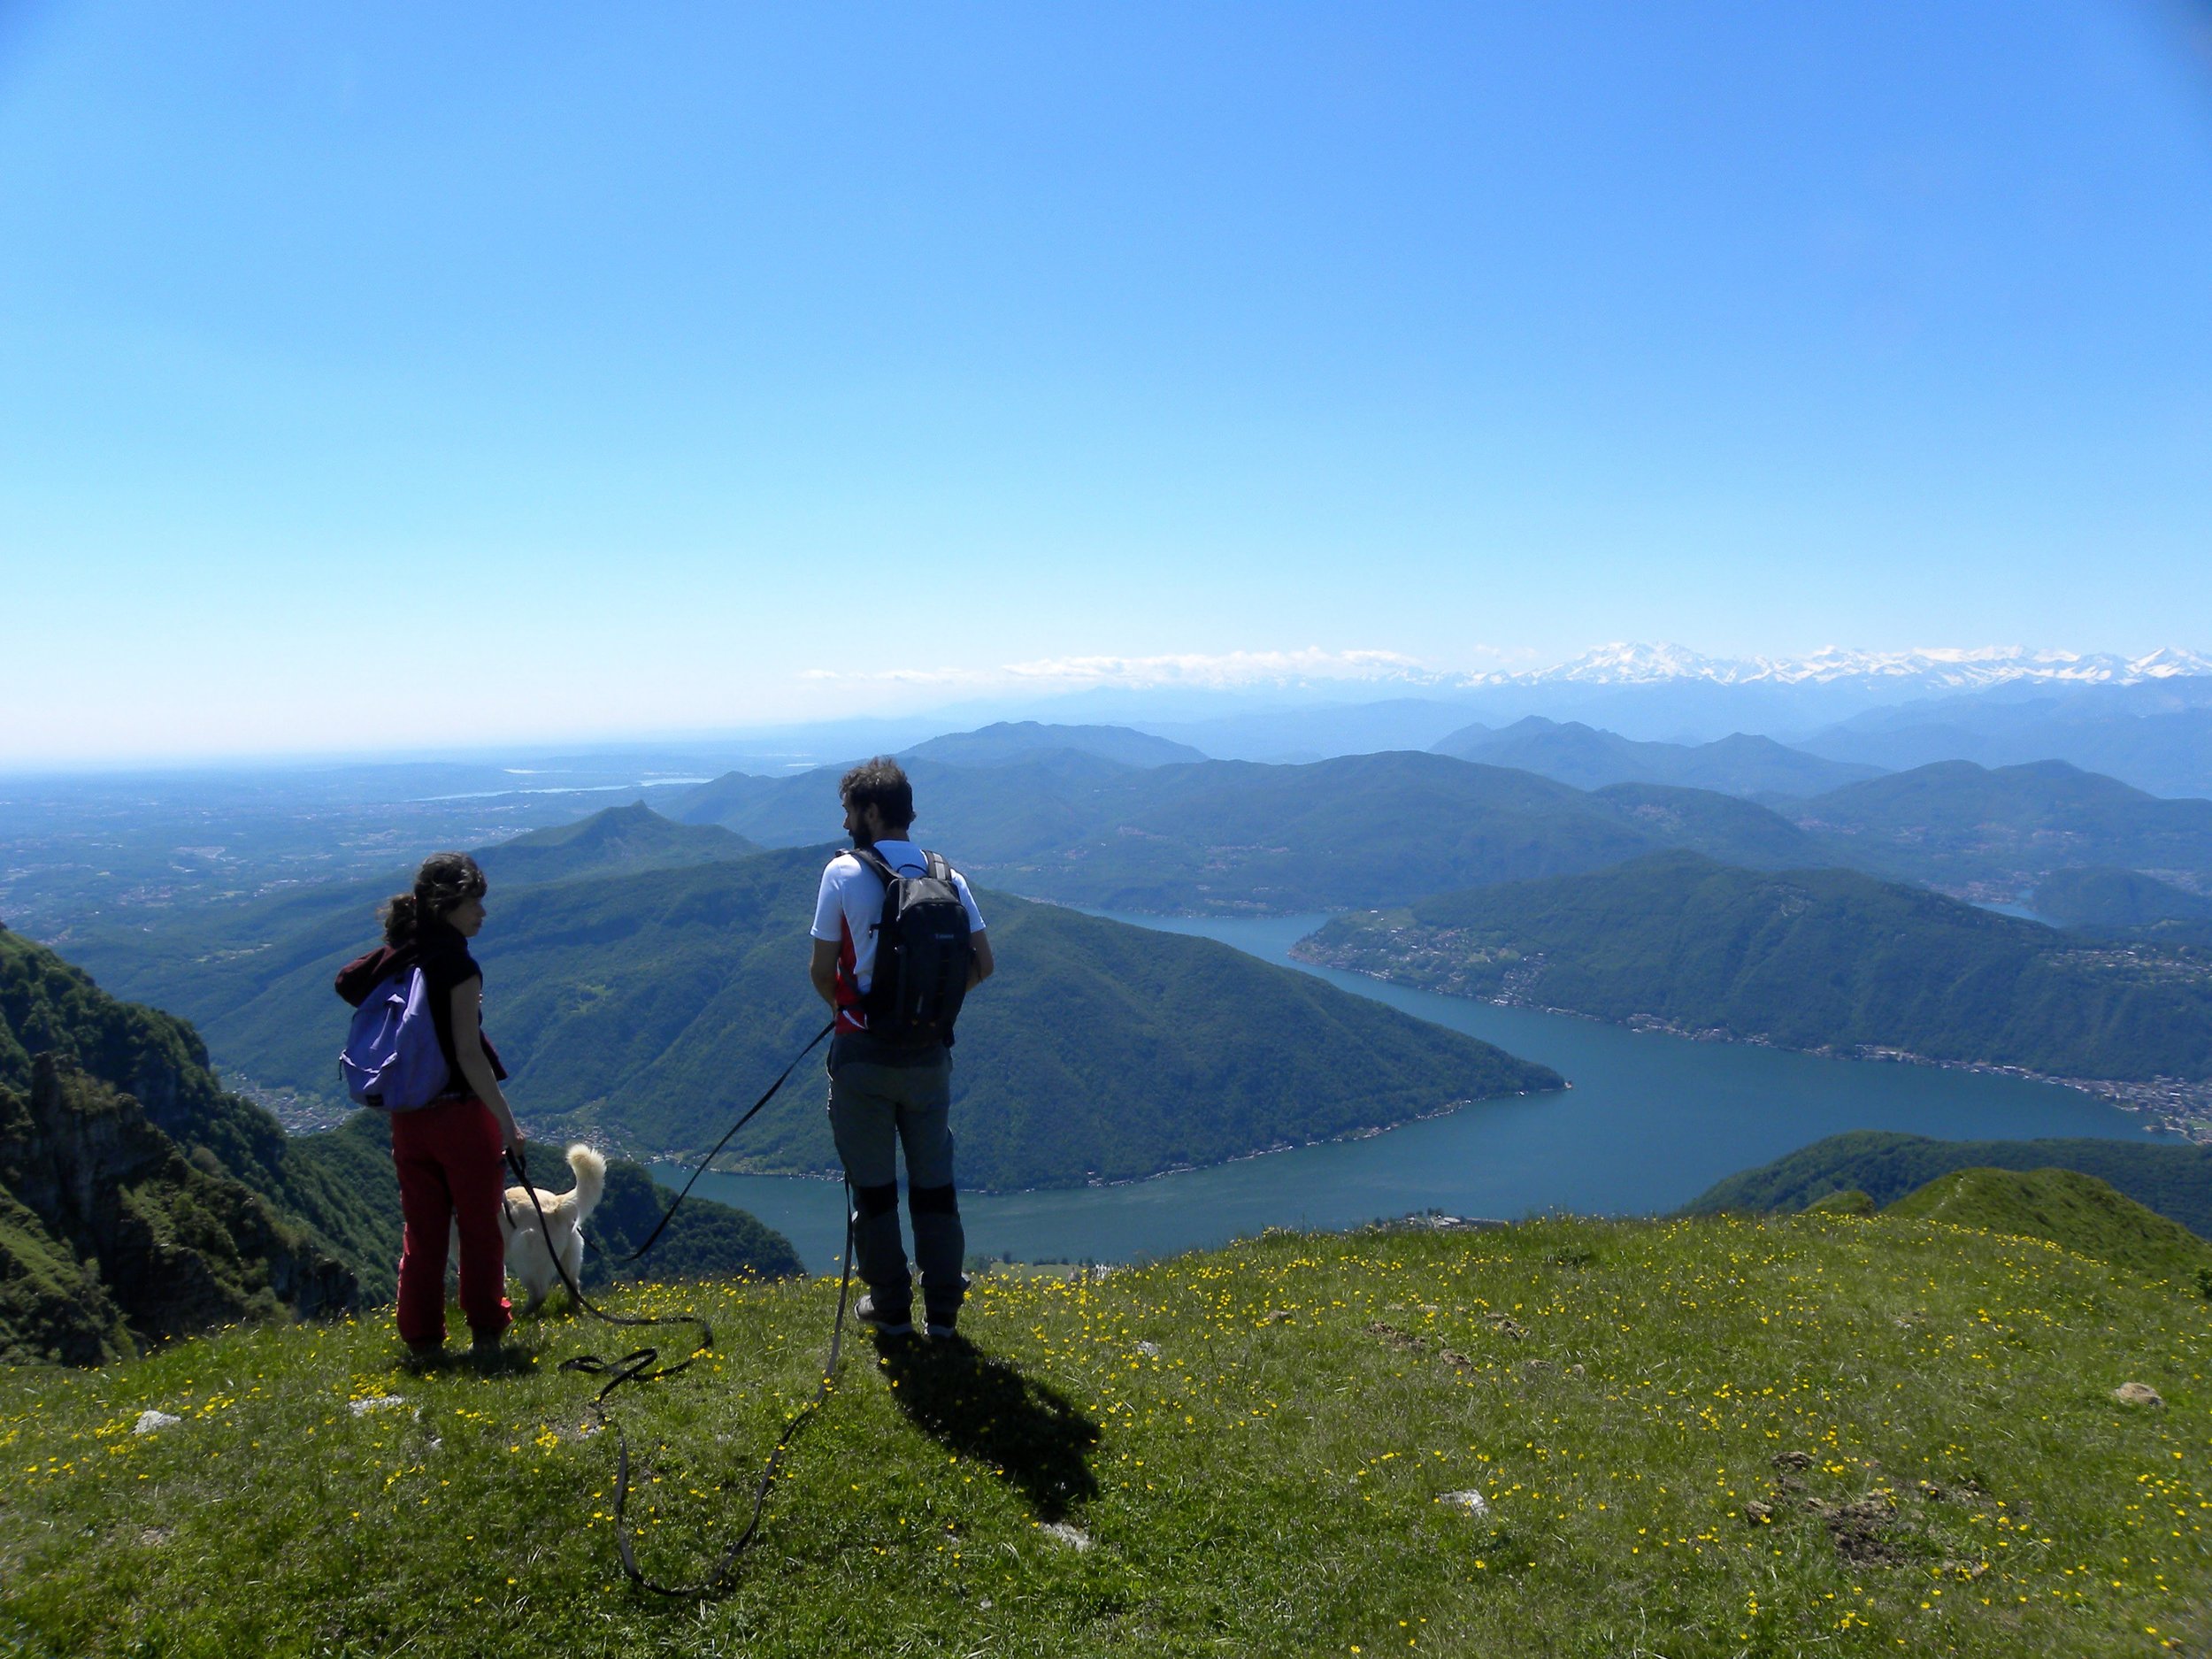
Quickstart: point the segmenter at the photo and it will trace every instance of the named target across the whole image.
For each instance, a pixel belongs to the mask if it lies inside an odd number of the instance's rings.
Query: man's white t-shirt
[[[851,853],[842,853],[829,862],[822,875],[810,934],[814,939],[841,944],[839,1028],[856,1030],[864,1028],[856,1008],[849,1008],[842,992],[848,985],[860,996],[871,989],[876,948],[875,930],[880,923],[887,890],[881,879]],[[909,840],[880,840],[872,849],[898,874],[925,874],[927,867],[924,849]],[[953,869],[951,879],[967,913],[972,936],[984,933],[985,924],[964,876]]]

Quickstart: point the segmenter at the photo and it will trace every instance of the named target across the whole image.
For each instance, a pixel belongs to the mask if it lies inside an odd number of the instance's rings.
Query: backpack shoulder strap
[[[925,849],[924,854],[925,864],[928,875],[949,887],[953,885],[951,870],[948,861],[938,853]]]
[[[899,879],[887,862],[872,847],[856,847],[849,849],[851,856],[882,879],[887,889]]]

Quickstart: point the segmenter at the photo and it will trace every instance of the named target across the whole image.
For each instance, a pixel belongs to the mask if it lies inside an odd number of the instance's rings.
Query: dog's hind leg
[[[566,1271],[568,1284],[580,1287],[584,1253],[584,1242],[580,1227],[571,1232],[560,1247],[562,1261]],[[572,1314],[577,1311],[575,1293],[572,1291],[569,1297]]]

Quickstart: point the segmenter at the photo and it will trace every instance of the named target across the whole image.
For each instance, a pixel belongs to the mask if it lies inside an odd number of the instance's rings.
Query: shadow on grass
[[[914,1425],[950,1450],[983,1461],[1019,1490],[1040,1520],[1056,1522],[1096,1494],[1099,1486],[1087,1458],[1100,1439],[1100,1427],[1059,1392],[965,1341],[908,1341],[883,1345],[878,1363],[896,1386],[890,1397]]]
[[[415,1377],[474,1376],[488,1378],[512,1377],[534,1371],[539,1359],[538,1344],[513,1339],[502,1343],[495,1353],[478,1358],[469,1344],[448,1344],[431,1355],[419,1356],[403,1353],[394,1358],[393,1371]]]

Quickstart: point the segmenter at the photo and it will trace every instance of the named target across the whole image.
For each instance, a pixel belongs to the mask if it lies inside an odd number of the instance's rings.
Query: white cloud
[[[978,689],[991,688],[1056,689],[1187,687],[1214,689],[1309,680],[1338,680],[1440,683],[1455,679],[1400,652],[1377,649],[1327,650],[1317,647],[1289,650],[1192,653],[1151,656],[1081,656],[1038,659],[981,668],[895,669],[854,672],[820,669],[803,670],[801,678],[811,680]]]

